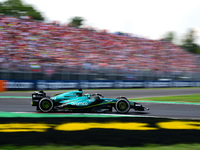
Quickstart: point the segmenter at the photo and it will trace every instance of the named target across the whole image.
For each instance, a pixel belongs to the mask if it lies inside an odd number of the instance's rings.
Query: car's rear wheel
[[[130,103],[126,98],[122,97],[123,98],[118,98],[120,99],[116,102],[115,107],[116,111],[119,113],[125,113],[129,112],[131,104],[130,106]]]
[[[39,110],[41,110],[43,112],[49,112],[53,110],[54,104],[53,106],[53,101],[46,97],[44,98],[43,98],[39,101],[39,105],[38,106]]]

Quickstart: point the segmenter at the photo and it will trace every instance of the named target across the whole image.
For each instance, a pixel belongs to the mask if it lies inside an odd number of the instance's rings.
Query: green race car
[[[32,94],[32,106],[36,106],[36,110],[38,111],[45,112],[62,111],[62,110],[66,111],[75,112],[104,112],[102,111],[107,110],[112,111],[114,107],[116,111],[121,114],[128,113],[130,109],[138,110],[139,111],[144,111],[149,109],[144,107],[140,104],[135,102],[129,101],[126,97],[108,98],[103,98],[105,97],[98,93],[88,94],[84,94],[83,96],[83,92],[82,89],[78,89],[80,90],[56,94],[51,97],[47,96],[45,92],[43,91],[36,92]]]

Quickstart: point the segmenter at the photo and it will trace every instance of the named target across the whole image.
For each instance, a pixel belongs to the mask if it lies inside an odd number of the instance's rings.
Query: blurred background
[[[190,26],[185,26],[185,32],[181,37],[177,37],[176,31],[166,31],[166,29],[161,32],[159,28],[153,31],[164,34],[156,39],[149,38],[144,36],[139,36],[137,30],[134,34],[128,28],[132,29],[131,9],[126,17],[128,20],[123,19],[123,28],[119,28],[114,31],[108,29],[113,18],[110,18],[110,22],[107,21],[108,27],[102,26],[102,29],[88,25],[87,16],[74,16],[65,23],[61,21],[55,21],[45,17],[50,15],[47,10],[39,10],[44,7],[39,2],[15,0],[0,1],[0,80],[42,80],[77,81],[94,80],[105,81],[109,80],[120,81],[200,81],[199,69],[200,59],[200,47],[198,41],[198,30],[199,21],[191,22]],[[143,15],[148,13],[144,11],[143,13],[138,13],[138,18],[142,20],[146,20],[146,24],[141,24],[135,20],[135,24],[140,24],[141,28],[146,31],[150,24],[153,22],[163,28],[162,23],[159,25],[160,20],[154,11],[151,21]],[[162,15],[166,20],[173,17],[170,12],[168,16],[159,9]],[[188,3],[192,6],[199,6],[195,2],[199,3],[193,0]],[[165,26],[171,26],[179,23],[178,17],[177,20]],[[168,2],[172,9],[178,4],[176,3],[172,6],[171,1]],[[55,9],[51,9],[55,16],[57,10],[55,4]],[[187,14],[196,14],[192,17],[197,20],[196,13],[191,12]],[[102,7],[102,16],[106,16]],[[78,14],[78,7],[74,14]],[[70,17],[63,13],[62,16]],[[132,2],[135,7],[136,1]],[[187,8],[194,8],[188,5]],[[181,6],[179,10],[184,10]],[[112,17],[115,18],[115,13]],[[108,7],[106,4],[106,11]],[[86,9],[84,11],[91,11]],[[73,15],[73,11],[70,15]],[[150,7],[153,12],[154,10]]]

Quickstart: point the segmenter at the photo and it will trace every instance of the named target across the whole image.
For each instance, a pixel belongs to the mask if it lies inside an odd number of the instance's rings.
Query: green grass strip
[[[141,103],[139,102],[144,103],[154,103],[167,104],[179,104],[192,105],[200,105],[200,103],[186,102],[176,102],[162,101],[157,101],[145,100],[147,101],[143,100],[129,100],[131,101]]]
[[[200,148],[200,144],[185,144],[167,145],[162,145],[151,144],[141,147],[117,147],[99,146],[94,145],[88,146],[68,146],[54,145],[36,146],[12,146],[14,145],[2,146],[1,145],[0,150],[14,150],[18,149],[23,150],[41,150],[45,149],[52,150],[81,150],[79,149],[84,150],[199,150]]]
[[[110,117],[114,118],[112,117],[141,117],[143,116],[138,116],[124,115],[120,115],[114,114],[116,115],[112,115],[106,114],[108,115],[96,114],[76,114],[72,113],[74,114],[66,113],[22,113],[6,112],[0,112],[0,118],[9,118],[20,117],[27,118],[25,117],[30,118],[47,118],[60,117],[58,118],[63,117],[71,117],[69,118],[74,117],[93,117],[97,118],[95,117],[101,118]]]
[[[141,100],[141,102],[143,101],[152,102],[156,102],[161,103],[159,102],[169,103],[173,103],[188,104],[192,104],[199,105],[200,103],[200,94],[194,94],[192,95],[185,95],[169,96],[155,97],[141,98],[137,98],[137,100]]]

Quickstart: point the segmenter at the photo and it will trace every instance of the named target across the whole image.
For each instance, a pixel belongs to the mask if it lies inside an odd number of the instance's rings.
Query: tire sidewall
[[[40,100],[38,106],[40,111],[41,110],[43,112],[50,112],[53,108],[54,104],[53,106],[53,101],[46,97],[47,98],[43,98]],[[51,106],[47,109],[45,109],[42,107],[42,103],[45,101],[48,101],[49,102]]]
[[[115,107],[116,111],[119,113],[125,113],[129,112],[130,108],[130,103],[127,99],[121,98],[116,102]],[[120,102],[121,104],[122,102],[126,104],[127,107],[123,110],[120,110],[119,106]]]

